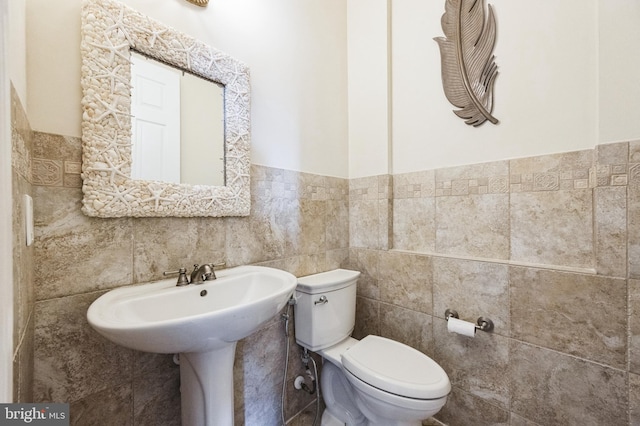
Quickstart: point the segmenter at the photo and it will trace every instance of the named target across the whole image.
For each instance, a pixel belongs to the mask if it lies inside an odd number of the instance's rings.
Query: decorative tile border
[[[11,136],[12,150],[11,163],[17,174],[21,176],[29,182],[31,182],[32,154],[32,144],[31,131],[27,116],[13,85],[11,85],[11,115],[12,119],[11,128]]]
[[[593,160],[587,165],[585,151],[558,154],[515,160],[519,171],[526,170],[526,173],[511,173],[507,176],[478,176],[461,179],[445,179],[437,181],[433,171],[407,173],[394,176],[393,198],[397,199],[450,196],[458,196],[509,193],[540,192],[567,190],[583,190],[599,187],[636,185],[640,186],[640,163],[624,163],[628,159],[640,157],[640,142],[630,142],[600,145],[591,151]],[[482,168],[477,165],[460,166],[459,174],[469,176]],[[367,188],[358,188],[358,192],[351,193],[363,197],[367,195]],[[639,148],[629,150],[630,144]],[[513,170],[515,166],[510,162],[509,168]],[[430,190],[435,184],[435,191]]]
[[[495,177],[481,177],[466,179],[459,179],[442,181],[436,182],[435,193],[435,197],[446,196],[455,196],[478,195],[489,194],[508,193],[509,189],[509,178],[506,176],[499,176]]]
[[[345,202],[348,198],[348,179],[335,178],[312,174],[272,168],[264,166],[253,165],[251,170],[252,174],[252,198],[257,199],[277,198],[290,200],[299,199],[317,201],[336,200]]]
[[[630,164],[629,166],[628,181],[628,185],[632,186],[636,188],[640,187],[640,163],[635,163],[637,164]]]
[[[71,187],[78,188],[82,188],[81,169],[81,162],[48,159],[42,158],[34,158],[32,164],[32,169],[31,174],[33,185],[44,186]]]

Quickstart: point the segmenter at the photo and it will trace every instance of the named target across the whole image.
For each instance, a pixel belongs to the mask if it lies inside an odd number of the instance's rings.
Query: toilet
[[[320,387],[326,408],[322,416],[321,426],[420,426],[424,420],[438,412],[446,402],[451,386],[446,372],[434,361],[424,354],[404,344],[380,336],[370,335],[359,341],[351,337],[355,323],[356,283],[360,272],[342,269],[330,271],[299,278],[296,289],[295,320],[295,336],[298,344],[320,355],[324,359],[320,382]]]

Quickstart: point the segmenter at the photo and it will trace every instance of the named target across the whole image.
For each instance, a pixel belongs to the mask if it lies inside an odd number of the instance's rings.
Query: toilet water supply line
[[[302,376],[296,377],[295,384],[296,389],[302,389],[310,394],[314,394],[319,389],[317,367],[315,360],[309,355],[308,351],[305,347],[302,356],[302,361],[305,366],[307,375],[308,375],[312,382],[312,388],[309,388],[305,382]],[[285,363],[283,375],[283,382],[281,396],[281,419],[283,426],[287,425],[284,412],[286,385],[286,381],[289,359],[289,328],[290,312],[291,306],[296,305],[296,299],[292,296],[288,302],[286,313],[282,314],[282,318],[284,321],[284,327],[286,344]],[[313,423],[313,426],[316,425],[319,417],[320,407],[320,395],[318,391],[316,398],[316,411]],[[314,374],[312,375],[308,365],[309,360],[312,362],[314,370]]]

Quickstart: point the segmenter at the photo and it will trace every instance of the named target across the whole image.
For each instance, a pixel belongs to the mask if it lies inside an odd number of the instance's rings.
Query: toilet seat
[[[400,396],[405,397],[424,400],[439,399],[447,396],[450,391],[450,382],[444,370],[433,360],[421,352],[401,343],[378,336],[369,335],[345,351],[341,357],[343,366],[347,371],[360,380],[383,391]]]

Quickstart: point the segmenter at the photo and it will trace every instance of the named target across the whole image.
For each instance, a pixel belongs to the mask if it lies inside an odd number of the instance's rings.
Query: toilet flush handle
[[[314,302],[314,305],[323,304],[329,303],[327,297],[323,295],[319,299]]]

